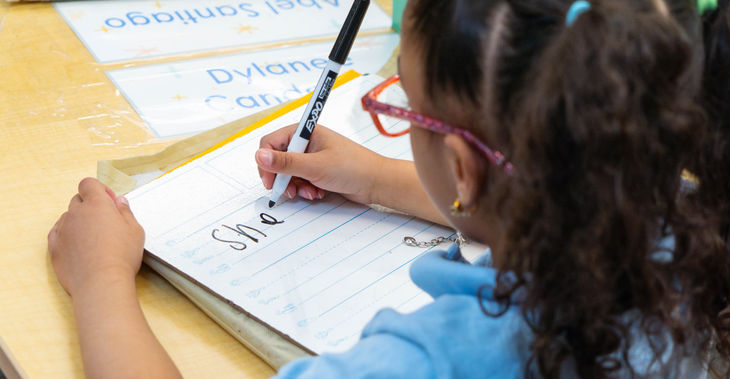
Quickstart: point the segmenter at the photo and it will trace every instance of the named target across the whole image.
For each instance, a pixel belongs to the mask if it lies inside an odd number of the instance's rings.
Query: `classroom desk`
[[[83,377],[83,370],[70,300],[57,281],[48,257],[46,236],[48,231],[76,192],[79,179],[95,175],[97,161],[154,153],[171,142],[154,140],[137,115],[104,74],[105,70],[129,65],[98,65],[52,6],[46,3],[11,5],[0,0],[0,223],[0,367],[7,365],[9,352],[20,372],[32,378]],[[234,339],[153,271],[143,267],[137,281],[140,302],[153,331],[186,377],[241,377],[262,378],[275,374],[271,368]],[[390,13],[390,0],[377,0],[379,4]]]

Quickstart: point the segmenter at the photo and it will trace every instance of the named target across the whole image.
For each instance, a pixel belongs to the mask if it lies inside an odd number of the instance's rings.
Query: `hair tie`
[[[568,11],[566,15],[566,25],[571,26],[578,16],[587,11],[591,8],[590,2],[583,0],[578,0],[573,3]]]
[[[718,5],[718,4],[717,0],[697,0],[697,6],[699,14],[701,15],[708,11],[712,11],[717,9]]]

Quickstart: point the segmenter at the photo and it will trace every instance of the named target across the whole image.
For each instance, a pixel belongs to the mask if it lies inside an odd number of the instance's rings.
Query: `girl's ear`
[[[459,201],[461,202],[465,209],[471,209],[476,207],[486,174],[486,165],[480,154],[474,149],[460,136],[453,134],[448,134],[444,140],[447,164],[453,179]]]

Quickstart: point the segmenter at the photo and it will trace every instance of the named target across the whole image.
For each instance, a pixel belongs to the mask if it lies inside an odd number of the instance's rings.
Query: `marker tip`
[[[273,208],[276,204],[275,202],[270,200],[268,204],[269,208]]]

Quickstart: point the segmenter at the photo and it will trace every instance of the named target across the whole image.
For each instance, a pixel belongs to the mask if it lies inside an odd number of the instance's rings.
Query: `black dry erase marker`
[[[303,153],[307,148],[310,138],[341,68],[348,56],[358,31],[368,8],[370,0],[355,0],[329,55],[329,60],[314,89],[313,94],[299,123],[298,127],[289,144],[287,150],[289,152]],[[291,179],[291,175],[279,174],[275,178],[269,203],[269,207],[273,207],[285,191]]]

